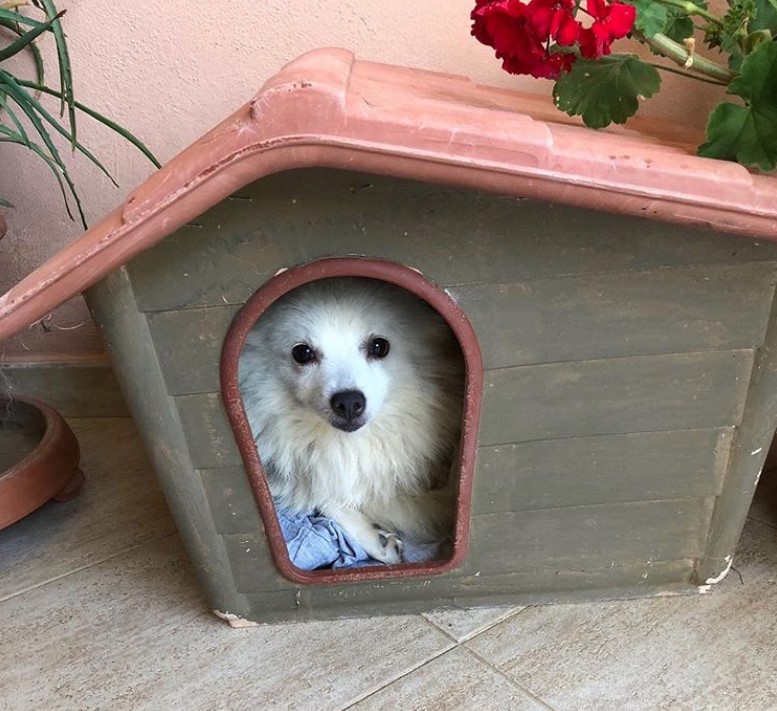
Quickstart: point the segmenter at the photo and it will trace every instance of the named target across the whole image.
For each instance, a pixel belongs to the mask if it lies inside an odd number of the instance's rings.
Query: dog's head
[[[260,319],[256,328],[261,344],[265,383],[272,376],[286,395],[275,399],[275,407],[288,408],[288,413],[306,417],[312,412],[342,432],[355,432],[386,411],[393,395],[404,388],[422,387],[423,372],[438,355],[430,344],[440,340],[441,331],[447,330],[438,314],[416,297],[396,287],[373,280],[356,278],[324,279],[299,287],[274,304]]]

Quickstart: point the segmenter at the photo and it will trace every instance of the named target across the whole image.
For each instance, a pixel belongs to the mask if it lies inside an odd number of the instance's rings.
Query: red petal
[[[604,38],[601,34],[601,25],[597,22],[591,27],[580,30],[579,48],[582,55],[587,58],[592,59],[600,58],[604,53],[604,41],[607,37],[605,32]]]
[[[604,0],[587,0],[586,8],[589,14],[596,19],[603,20],[606,16],[606,6]]]
[[[579,22],[575,20],[569,15],[565,15],[557,32],[555,35],[556,41],[563,46],[572,46],[577,40],[581,30],[581,26]]]
[[[547,38],[551,33],[551,26],[553,21],[554,13],[552,6],[553,3],[546,0],[532,0],[527,7],[527,13],[529,21],[540,37]]]
[[[636,15],[636,7],[622,3],[616,1],[611,4],[606,23],[608,32],[611,38],[616,39],[624,37],[632,30]]]

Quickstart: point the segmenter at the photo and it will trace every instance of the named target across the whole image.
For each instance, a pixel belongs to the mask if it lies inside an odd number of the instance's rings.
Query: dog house
[[[0,339],[18,330],[83,289],[105,335],[124,391],[213,610],[232,624],[428,610],[436,607],[610,598],[703,591],[726,575],[777,421],[777,335],[774,306],[777,261],[777,181],[732,164],[695,157],[688,137],[671,127],[635,123],[638,128],[595,133],[569,122],[540,98],[475,85],[462,78],[359,61],[344,50],[321,50],[302,56],[269,81],[255,98],[151,177],[118,210],[0,299]],[[302,573],[288,561],[237,390],[235,363],[246,329],[271,301],[307,280],[353,274],[391,281],[420,295],[443,314],[463,347],[467,374],[454,555],[426,564]]]

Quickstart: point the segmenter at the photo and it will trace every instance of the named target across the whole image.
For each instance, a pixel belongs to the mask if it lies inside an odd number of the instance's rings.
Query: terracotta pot
[[[80,455],[78,443],[72,431],[59,413],[47,404],[29,398],[7,394],[0,394],[0,444],[4,441],[2,462],[4,469],[0,466],[0,529],[10,525],[38,508],[49,500],[66,501],[77,495],[85,478],[78,468]],[[10,453],[15,449],[21,453],[18,461],[9,463]]]

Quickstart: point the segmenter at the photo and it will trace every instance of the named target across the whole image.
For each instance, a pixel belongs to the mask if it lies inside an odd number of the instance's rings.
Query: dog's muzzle
[[[352,432],[357,430],[364,425],[366,421],[364,415],[366,408],[366,398],[362,392],[358,390],[345,390],[333,394],[330,399],[330,407],[334,415],[330,421],[333,426],[345,432]]]

